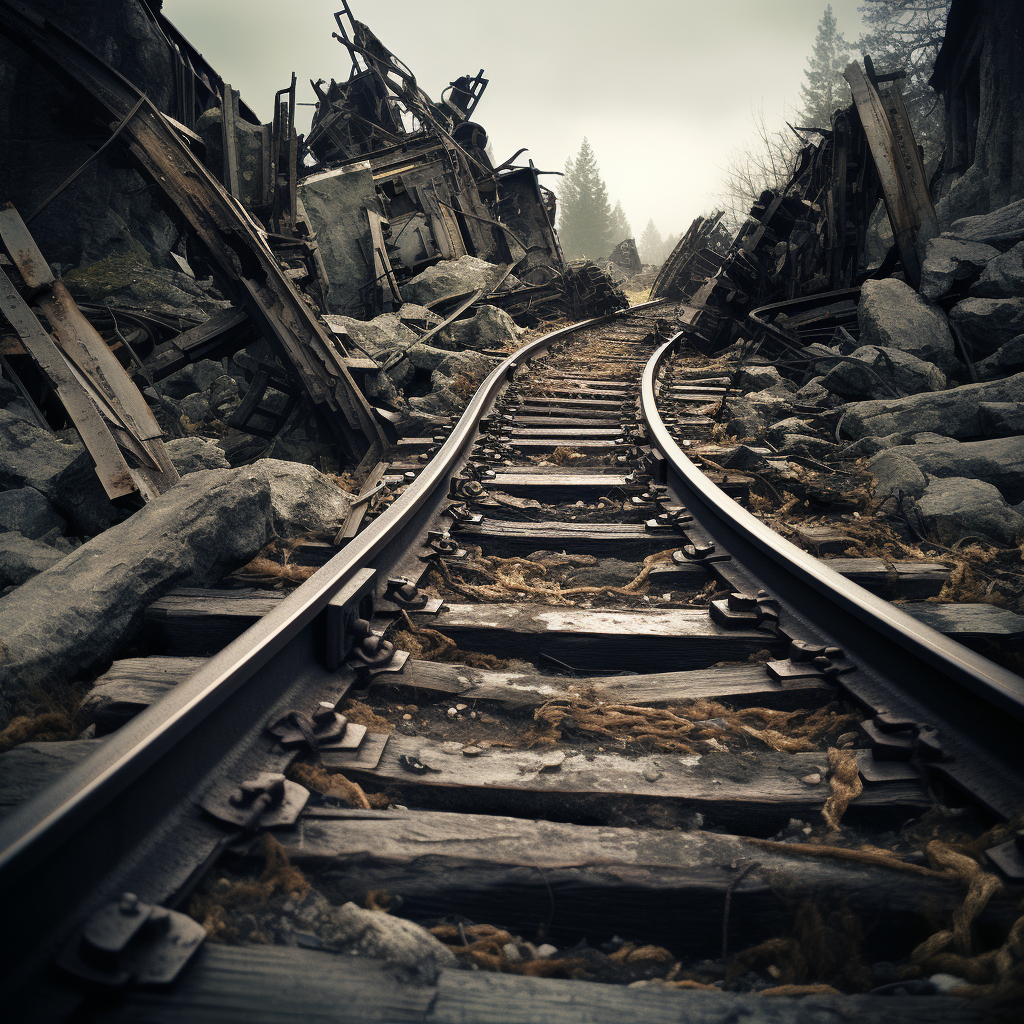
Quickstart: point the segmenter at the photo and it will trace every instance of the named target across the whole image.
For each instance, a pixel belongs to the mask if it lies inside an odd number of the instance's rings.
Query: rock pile
[[[735,380],[744,397],[727,399],[726,427],[733,435],[766,439],[784,453],[798,452],[816,458],[865,456],[883,509],[913,511],[931,539],[948,546],[970,536],[1005,547],[1024,541],[1024,358],[1024,201],[987,214],[954,222],[949,231],[927,242],[920,295],[898,278],[865,282],[858,309],[858,344],[806,346],[810,370],[801,387],[771,367],[746,367]],[[822,414],[838,428],[830,436],[821,432]]]

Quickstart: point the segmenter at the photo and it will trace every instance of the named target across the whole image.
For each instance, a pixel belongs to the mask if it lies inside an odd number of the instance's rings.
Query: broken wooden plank
[[[448,664],[410,659],[402,673],[391,676],[377,676],[376,685],[401,687],[416,691],[461,697],[468,701],[484,701],[511,708],[535,707],[548,701],[570,697],[575,693],[587,693],[587,699],[642,706],[663,706],[689,700],[706,699],[720,701],[735,707],[765,707],[790,710],[820,707],[836,698],[835,686],[821,679],[802,679],[781,683],[771,678],[762,664],[720,666],[686,671],[608,676],[555,676],[517,669],[495,670],[479,669],[460,664]]]
[[[920,562],[911,560],[892,562],[877,558],[831,557],[822,560],[830,568],[874,593],[890,598],[920,599],[928,597],[937,596],[949,578],[951,570],[949,565],[937,562]]]
[[[292,862],[323,883],[327,897],[336,905],[351,900],[362,905],[373,890],[402,894],[402,915],[425,919],[457,914],[526,933],[548,916],[551,889],[558,892],[558,911],[549,942],[577,941],[579,936],[632,935],[669,946],[677,955],[704,956],[713,942],[705,928],[679,929],[679,919],[718,920],[727,893],[731,891],[730,945],[738,949],[777,935],[800,901],[826,905],[844,901],[855,913],[875,921],[872,956],[880,958],[914,945],[927,902],[932,912],[950,913],[960,905],[960,890],[953,879],[916,877],[909,886],[907,873],[892,867],[834,859],[795,856],[754,844],[741,837],[694,831],[597,826],[437,811],[360,811],[308,808],[300,832],[282,832],[279,839]],[[739,869],[727,866],[755,862],[759,866],[737,882]]]
[[[1024,649],[1024,617],[1007,609],[988,604],[976,603],[950,603],[908,602],[897,605],[900,609],[920,621],[970,648],[990,655],[996,652],[1018,652]]]
[[[30,292],[34,293],[53,284],[55,279],[47,261],[37,246],[26,225],[12,203],[9,201],[0,206],[0,233],[4,246]]]
[[[699,813],[708,827],[725,828],[738,834],[769,837],[793,819],[817,817],[831,789],[826,782],[808,783],[801,780],[816,775],[824,779],[827,752],[785,754],[767,750],[696,755],[664,754],[625,755],[604,751],[582,753],[576,749],[558,750],[566,755],[554,771],[544,767],[552,761],[552,751],[509,750],[492,747],[473,757],[446,753],[440,743],[427,738],[393,733],[376,769],[354,771],[361,779],[404,790],[403,802],[426,808],[612,823],[628,808],[629,819],[639,825],[667,825],[665,814],[681,825]],[[931,805],[923,783],[895,782],[866,788],[848,807],[851,821],[862,812],[892,822],[923,812]],[[402,757],[427,765],[431,770],[416,774],[403,766]]]
[[[86,389],[74,373],[61,352],[24,301],[5,273],[0,273],[0,309],[19,335],[28,352],[50,382],[75,425],[95,465],[97,476],[109,498],[131,494],[136,488],[129,466]]]
[[[413,620],[452,637],[461,648],[488,652],[501,657],[520,657],[545,653],[581,671],[616,669],[656,671],[703,667],[722,660],[743,659],[761,650],[781,650],[783,640],[760,631],[724,629],[713,622],[704,608],[645,609],[640,611],[592,610],[528,604],[504,605],[446,604],[436,616],[415,615]]]
[[[145,618],[147,639],[163,654],[194,657],[213,655],[275,608],[286,595],[282,592],[250,589],[226,590],[209,590],[194,588],[177,588],[147,607]]]
[[[217,360],[236,351],[259,336],[258,328],[244,311],[233,309],[216,311],[204,322],[181,333],[171,340],[155,347],[149,355],[143,358],[144,366],[152,381],[159,381],[185,366],[203,359]]]
[[[356,535],[362,522],[369,505],[369,500],[363,500],[351,505],[344,520],[333,542],[338,546]],[[380,462],[368,473],[357,495],[357,499],[368,499],[383,483],[389,463]]]
[[[799,1020],[802,1014],[817,1021],[862,1020],[878,1024],[978,1024],[991,1019],[990,1008],[981,1001],[946,996],[814,995],[798,1001],[766,999],[752,993],[666,990],[652,985],[638,988],[584,981],[553,979],[463,970],[441,970],[435,980],[410,978],[383,961],[286,946],[250,945],[235,946],[205,943],[171,989],[128,989],[102,1011],[108,1024],[174,1024],[200,1020],[210,1024],[392,1024],[399,1021],[440,1024],[618,1024],[632,1020],[650,1024],[714,1024],[742,1020],[754,1024]],[[32,1012],[25,1019],[43,1020],[43,1016]]]

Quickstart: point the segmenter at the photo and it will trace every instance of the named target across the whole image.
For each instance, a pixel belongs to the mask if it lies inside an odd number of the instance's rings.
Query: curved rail
[[[130,860],[138,845],[159,835],[179,843],[167,810],[195,797],[226,764],[244,764],[247,752],[273,710],[288,705],[294,687],[331,679],[332,674],[318,664],[316,629],[327,603],[363,568],[375,568],[382,579],[447,496],[449,482],[469,453],[480,421],[516,368],[576,331],[612,320],[627,310],[572,325],[537,338],[503,360],[485,379],[444,444],[397,501],[281,604],[177,686],[106,739],[102,746],[52,784],[0,820],[0,895],[10,925],[0,937],[0,954],[9,964],[21,959],[34,938],[42,947],[50,930],[70,916],[81,919],[103,891],[116,891],[111,869]],[[181,865],[152,885],[172,892],[184,883],[192,866]],[[655,300],[630,309],[660,305],[664,300]],[[83,903],[77,914],[68,909]]]
[[[972,745],[971,756],[996,757],[1015,774],[1020,768],[1019,722],[1024,720],[1024,679],[920,622],[832,570],[815,557],[799,549],[724,494],[684,453],[674,440],[657,409],[657,383],[660,369],[682,336],[681,332],[660,347],[645,366],[641,386],[641,409],[652,445],[665,457],[670,485],[695,520],[735,559],[770,586],[772,594],[790,606],[790,615],[816,624],[841,641],[848,656],[874,678],[859,695],[868,705],[895,707],[911,699],[918,721],[957,723],[948,727],[948,734],[967,732],[986,744],[983,752]],[[1010,778],[987,781],[965,764],[941,769],[987,802],[991,809],[1005,816],[1014,809],[999,792],[1010,789]],[[885,680],[899,679],[904,693]]]

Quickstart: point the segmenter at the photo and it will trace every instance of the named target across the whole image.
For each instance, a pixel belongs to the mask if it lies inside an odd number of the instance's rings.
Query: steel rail
[[[328,680],[334,676],[319,664],[316,635],[325,606],[362,568],[376,568],[382,590],[384,577],[444,502],[451,480],[468,457],[481,420],[516,369],[571,334],[667,301],[658,300],[575,324],[538,337],[504,359],[484,380],[444,444],[400,497],[384,513],[274,609],[167,694],[108,737],[100,747],[35,796],[0,819],[0,904],[5,907],[6,928],[0,930],[0,957],[4,974],[24,957],[32,940],[49,947],[107,893],[118,890],[118,866],[143,856],[142,849],[163,829],[161,842],[179,842],[167,829],[168,808],[183,806],[231,764],[241,764],[273,709],[287,703],[291,680]],[[180,884],[195,865],[171,868],[173,880],[155,884]]]
[[[858,694],[866,705],[904,706],[919,712],[917,721],[945,722],[943,740],[964,755],[961,764],[938,765],[939,770],[982,800],[994,812],[1006,818],[1024,802],[1024,781],[1021,772],[1020,722],[1024,720],[1024,679],[933,629],[827,567],[822,561],[798,548],[723,493],[685,454],[671,435],[657,408],[657,382],[662,366],[684,335],[679,331],[653,354],[642,374],[640,405],[651,446],[665,457],[669,485],[694,518],[730,555],[769,587],[771,593],[789,605],[792,615],[815,624],[842,643],[846,653],[870,678]]]

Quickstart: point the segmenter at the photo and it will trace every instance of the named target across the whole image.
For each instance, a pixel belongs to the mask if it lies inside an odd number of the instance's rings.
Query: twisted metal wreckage
[[[554,228],[555,196],[541,184],[534,165],[492,164],[483,128],[470,119],[488,82],[482,72],[453,81],[437,104],[417,84],[414,76],[343,3],[334,36],[350,54],[352,65],[348,80],[312,83],[319,100],[308,137],[296,134],[296,80],[276,94],[273,123],[264,125],[153,4],[146,7],[177,59],[173,117],[160,111],[140,89],[27,4],[0,0],[0,31],[95,107],[112,133],[86,164],[111,145],[123,147],[185,218],[202,259],[233,306],[184,331],[177,319],[144,310],[117,317],[135,328],[130,339],[102,307],[79,306],[51,272],[27,225],[82,172],[81,166],[32,212],[19,211],[8,203],[0,217],[0,234],[8,255],[0,279],[0,309],[19,339],[9,351],[22,373],[41,374],[79,430],[110,498],[136,493],[147,499],[178,480],[140,386],[159,398],[158,381],[193,362],[234,356],[250,377],[246,393],[227,425],[258,437],[275,438],[296,421],[313,421],[333,439],[340,457],[371,467],[387,447],[395,411],[369,402],[359,378],[381,369],[375,360],[359,355],[343,327],[328,325],[321,315],[335,313],[366,319],[402,306],[402,283],[439,261],[474,255],[496,266],[490,280],[470,293],[436,303],[443,325],[420,325],[424,341],[481,300],[506,309],[521,325],[604,313],[627,303],[593,262],[565,262]],[[273,355],[261,358],[241,351],[262,337]],[[36,313],[44,313],[55,335],[44,330]],[[10,361],[3,371],[18,379]],[[518,286],[505,284],[514,271]]]

